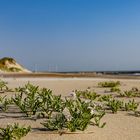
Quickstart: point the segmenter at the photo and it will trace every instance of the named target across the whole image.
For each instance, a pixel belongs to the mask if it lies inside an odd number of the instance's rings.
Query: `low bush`
[[[76,95],[79,97],[81,97],[87,99],[94,100],[98,97],[100,96],[100,95],[93,91],[86,90],[84,91],[75,91]]]
[[[31,130],[31,127],[30,126],[28,127],[27,128],[22,126],[21,128],[18,123],[13,124],[15,125],[7,125],[7,127],[5,128],[0,128],[0,140],[19,140],[23,137],[27,135]]]
[[[112,112],[113,113],[117,113],[117,111],[123,109],[123,105],[124,103],[123,102],[118,100],[112,99],[113,100],[109,100],[107,104],[106,104]]]
[[[134,98],[131,102],[131,100],[127,103],[125,103],[125,110],[128,111],[134,111],[138,108],[139,104],[135,102]]]
[[[92,123],[100,128],[103,128],[106,124],[106,123],[105,121],[102,125],[101,122],[102,117],[105,115],[105,112],[100,112],[100,113],[95,115],[94,118],[94,123]]]
[[[59,130],[60,131],[64,129],[65,128],[66,128],[67,119],[65,115],[62,113],[57,113],[56,115],[55,113],[55,117],[48,120],[42,123],[41,124],[46,128],[49,130]]]
[[[0,92],[4,92],[9,90],[9,89],[7,85],[8,83],[0,79]]]
[[[132,88],[132,89],[128,91],[124,91],[122,94],[120,91],[120,96],[123,97],[130,97],[128,98],[135,97],[140,97],[140,91],[136,88]]]
[[[44,113],[49,117],[51,117],[51,114],[54,112],[63,112],[63,111],[65,107],[65,102],[62,100],[61,95],[57,96],[52,94],[52,91],[48,89],[43,88],[39,94],[38,97],[39,95],[40,105],[40,110],[43,114]]]
[[[25,88],[20,88],[21,92],[20,93],[15,95],[16,96],[12,98],[13,101],[16,106],[18,106],[21,111],[22,112],[26,114],[28,116],[35,115],[39,108],[41,103],[40,103],[38,95],[39,91],[39,87],[38,86],[34,86],[29,83],[26,86],[25,84]]]
[[[110,90],[110,92],[115,92],[120,93],[120,91],[121,91],[119,87],[112,87]]]
[[[98,100],[98,101],[103,102],[107,102],[111,100],[113,98],[112,95],[102,95]]]
[[[99,114],[99,112],[98,111],[98,116],[94,111],[93,113],[92,108],[88,107],[90,106],[90,103],[86,103],[85,101],[82,101],[78,96],[76,100],[68,99],[66,99],[66,110],[68,111],[69,117],[64,112],[58,113],[56,114],[54,118],[48,120],[42,123],[41,124],[45,127],[50,130],[57,130],[62,131],[60,130],[65,130],[65,129],[70,131],[72,132],[76,132],[74,131],[79,130],[83,131],[89,126],[87,125],[93,124],[99,126],[97,127],[102,127],[106,124],[102,124],[101,126],[100,122],[101,118],[105,115],[103,114]],[[92,122],[92,120],[93,118],[95,122]],[[96,111],[97,113],[97,110]]]
[[[13,104],[13,103],[12,99],[8,98],[5,97],[7,96],[1,97],[0,95],[0,107],[2,111],[6,112],[8,110],[8,106],[12,104]]]
[[[110,81],[108,82],[102,82],[98,83],[98,85],[99,87],[108,88],[116,87],[121,85],[119,81],[115,82],[114,81]]]

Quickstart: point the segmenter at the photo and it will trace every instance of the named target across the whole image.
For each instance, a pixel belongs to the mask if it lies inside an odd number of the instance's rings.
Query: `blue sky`
[[[8,56],[16,59],[20,63],[24,65],[29,69],[34,70],[36,64],[37,69],[42,71],[47,70],[55,71],[56,70],[61,71],[104,70],[140,70],[140,0],[4,0],[0,2],[0,57]]]

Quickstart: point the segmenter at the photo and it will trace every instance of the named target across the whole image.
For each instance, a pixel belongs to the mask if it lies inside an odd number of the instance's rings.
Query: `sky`
[[[21,64],[31,70],[44,71],[95,71],[118,70],[140,70],[140,0],[0,0],[0,58],[5,57],[13,57]]]

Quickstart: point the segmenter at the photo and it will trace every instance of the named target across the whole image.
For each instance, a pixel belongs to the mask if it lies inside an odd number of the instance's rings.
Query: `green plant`
[[[81,97],[87,99],[94,100],[98,97],[100,96],[100,95],[93,91],[86,90],[84,91],[78,91],[76,90],[75,92],[78,97]]]
[[[135,102],[134,98],[132,101],[130,99],[128,103],[125,103],[125,110],[128,111],[134,111],[138,108],[139,104]]]
[[[68,127],[71,132],[76,131],[76,129],[83,131],[86,129],[89,124],[93,124],[99,127],[104,127],[105,123],[104,122],[101,126],[100,123],[101,119],[105,114],[105,113],[102,109],[102,108],[98,106],[100,105],[94,105],[94,107],[90,107],[90,103],[91,102],[87,103],[84,101],[83,101],[79,98],[78,97],[76,101],[68,100],[67,99],[67,104],[66,102],[70,115],[71,115],[71,119],[68,123]],[[90,121],[92,120],[93,118],[95,122]],[[102,112],[100,111],[102,110]]]
[[[92,107],[90,107],[90,103],[86,103],[85,101],[82,101],[78,96],[76,100],[68,99],[66,99],[66,107],[65,105],[68,115],[69,113],[69,118],[64,112],[60,112],[56,113],[55,117],[53,118],[52,116],[46,121],[42,123],[41,124],[45,127],[50,130],[58,130],[60,131],[64,129],[68,130],[72,132],[76,132],[74,131],[79,130],[84,131],[87,127],[88,125],[93,124],[92,120],[95,116],[96,118],[96,124],[97,126],[102,127],[102,125],[100,126],[100,122],[101,118],[105,115],[100,116],[100,118],[92,111]],[[98,112],[97,109],[96,112]]]
[[[21,111],[22,112],[26,114],[27,116],[36,115],[36,113],[38,113],[37,117],[45,117],[47,114],[47,117],[51,117],[51,114],[54,112],[62,112],[64,110],[65,106],[65,102],[62,100],[61,95],[59,96],[53,95],[51,90],[49,89],[44,88],[40,90],[38,86],[35,86],[33,85],[29,83],[23,87],[20,87],[15,90],[18,92],[13,99],[13,102],[18,106]]]
[[[120,88],[116,87],[111,87],[110,92],[116,92],[120,93],[121,89],[120,91]]]
[[[12,102],[13,104],[12,99],[8,98],[7,99],[5,95],[4,97],[0,97],[0,104],[2,111],[6,112],[8,110],[8,106],[12,104]]]
[[[123,97],[130,97],[128,98],[133,97],[140,97],[140,92],[137,88],[133,87],[132,89],[128,91],[124,91],[123,93],[120,93],[120,96]]]
[[[98,100],[98,101],[103,102],[103,101],[107,102],[113,98],[112,95],[102,95]]]
[[[18,106],[21,111],[22,112],[26,114],[28,116],[35,115],[36,113],[39,109],[41,103],[40,102],[38,94],[39,92],[38,86],[33,86],[32,84],[28,83],[24,88],[20,88],[19,91],[20,93],[19,94],[15,94],[15,97],[13,98],[12,99],[15,105]]]
[[[90,123],[90,121],[93,117],[93,115],[87,113],[83,113],[81,116],[80,113],[75,113],[75,116],[72,116],[71,120],[67,122],[67,126],[68,130],[71,130],[69,131],[73,132],[77,130],[79,130],[84,131]]]
[[[113,81],[109,81],[107,82],[101,82],[97,84],[99,85],[97,86],[106,88],[111,87],[115,87],[120,86],[120,82],[119,81],[115,82]]]
[[[100,124],[102,118],[105,114],[105,112],[100,112],[97,114],[95,114],[94,119],[94,123],[93,124],[101,128],[103,128],[106,124],[106,122],[105,122],[102,124]]]
[[[112,112],[113,113],[117,113],[117,111],[123,108],[123,104],[125,104],[123,102],[118,100],[112,99],[113,100],[109,100],[107,104],[106,104]]]
[[[0,128],[0,140],[19,140],[23,137],[27,135],[31,130],[31,127],[30,126],[28,127],[27,128],[22,126],[21,128],[18,123],[13,124],[15,125],[7,125],[7,127],[5,128]]]
[[[8,83],[0,79],[0,91],[3,92],[8,90],[8,86],[7,85]]]
[[[124,91],[124,93],[120,93],[120,96],[123,97],[130,97],[128,98],[132,97],[135,97],[135,93],[132,91]]]
[[[67,100],[66,98],[66,106],[71,117],[70,118],[70,119],[67,124],[68,129],[72,132],[77,131],[75,130],[79,130],[84,131],[90,123],[92,118],[93,118],[93,114],[91,113],[91,109],[89,107],[89,103],[87,103],[83,101],[79,98],[76,99],[78,100]]]
[[[67,121],[66,116],[62,113],[57,113],[54,118],[49,119],[49,120],[42,123],[41,124],[46,128],[49,130],[59,130],[60,131],[66,127],[66,123]]]
[[[51,118],[51,114],[54,112],[63,112],[63,111],[65,107],[65,102],[62,100],[61,95],[57,96],[52,94],[52,91],[49,89],[47,89],[43,88],[39,94],[39,99],[41,104],[40,106],[40,110],[41,112],[45,112],[49,118],[50,116]]]

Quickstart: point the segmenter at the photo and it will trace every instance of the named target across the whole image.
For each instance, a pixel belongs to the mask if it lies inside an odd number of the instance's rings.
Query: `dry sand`
[[[80,132],[80,134],[65,134],[61,136],[57,134],[51,134],[47,132],[35,131],[32,132],[22,139],[25,140],[140,140],[140,117],[135,117],[131,115],[128,114],[128,112],[118,112],[117,114],[107,113],[104,117],[102,121],[102,122],[106,122],[108,124],[103,128],[99,128],[91,126],[84,132]],[[12,88],[24,85],[26,83],[29,81],[32,83],[41,87],[46,87],[52,89],[55,95],[61,94],[63,96],[68,96],[71,91],[76,89],[81,90],[87,89],[89,86],[99,93],[104,94],[109,94],[104,92],[105,89],[98,88],[97,86],[98,82],[110,80],[111,79],[93,78],[5,78],[7,79],[3,79],[3,80],[8,82],[8,86]],[[40,120],[35,121],[31,120],[27,120],[21,117],[17,117],[18,114],[14,113],[16,114],[0,114],[0,126],[4,126],[8,124],[9,123],[19,122],[20,124],[31,125],[33,129],[34,128],[43,128],[40,124]],[[122,82],[121,83],[121,89],[123,90],[130,89],[133,87],[138,87],[140,90],[140,80],[136,80],[122,79],[118,81]],[[140,99],[136,98],[135,99],[140,102]],[[115,81],[118,79],[114,79]],[[12,94],[14,93],[10,93],[8,94]]]

